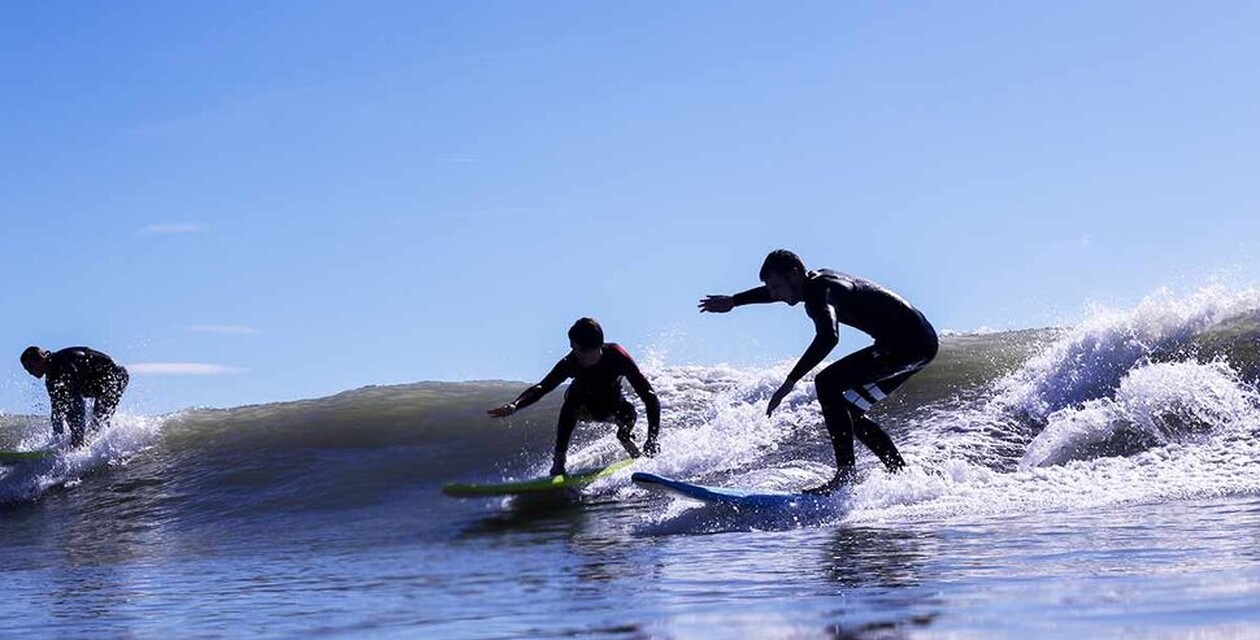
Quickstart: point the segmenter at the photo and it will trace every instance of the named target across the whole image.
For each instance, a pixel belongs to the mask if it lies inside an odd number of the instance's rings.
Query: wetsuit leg
[[[854,465],[852,441],[854,436],[877,455],[889,471],[898,471],[906,467],[905,462],[891,439],[879,425],[865,415],[871,408],[920,370],[935,357],[940,345],[935,331],[922,314],[918,313],[922,329],[908,333],[904,341],[895,345],[873,345],[853,353],[825,368],[815,378],[816,389],[836,454],[838,471],[836,479],[820,488],[824,490],[839,483],[845,473],[851,473]]]
[[[855,457],[853,440],[854,436],[854,420],[849,408],[842,403],[829,400],[821,403],[825,423],[831,442],[836,461],[837,471],[837,477],[843,473],[850,473],[855,465]],[[820,392],[819,397],[821,402],[823,397]]]
[[[564,475],[567,458],[567,451],[583,402],[579,395],[570,388],[566,393],[564,402],[560,410],[557,427],[557,435],[553,457],[553,463],[550,475]]]
[[[815,378],[816,391],[837,458],[837,476],[852,473],[855,464],[853,441],[854,436],[874,452],[890,470],[899,470],[905,464],[891,439],[877,424],[864,415],[869,408],[886,394],[881,390],[877,398],[870,396],[871,390],[863,387],[879,380],[884,365],[879,361],[875,347],[868,347],[847,356],[825,368]]]
[[[890,472],[896,472],[905,468],[906,464],[892,440],[878,424],[862,413],[856,418],[854,428],[855,436],[879,458]],[[862,390],[873,398],[886,396],[899,387],[919,369],[914,369],[881,381],[873,385],[869,385]]]
[[[885,431],[876,423],[864,415],[857,418],[854,423],[854,436],[871,450],[883,463],[889,472],[896,472],[905,468],[906,464],[895,445]]]
[[[110,421],[115,412],[128,383],[129,377],[125,369],[119,368],[102,391],[95,401],[90,429],[94,432],[109,426]]]

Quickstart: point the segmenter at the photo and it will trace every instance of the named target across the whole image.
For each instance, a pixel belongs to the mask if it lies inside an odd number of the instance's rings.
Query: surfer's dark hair
[[[37,346],[30,346],[23,351],[20,357],[20,362],[25,366],[41,359],[44,350]]]
[[[577,320],[568,331],[568,336],[577,347],[584,349],[593,349],[604,345],[604,336],[602,328],[594,318],[584,317]]]
[[[801,259],[794,253],[785,249],[778,249],[769,253],[765,259],[759,273],[759,278],[764,281],[769,273],[785,275],[790,275],[795,272],[805,276],[806,270]]]

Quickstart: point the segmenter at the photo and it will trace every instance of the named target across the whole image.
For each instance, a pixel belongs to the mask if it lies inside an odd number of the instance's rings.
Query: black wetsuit
[[[838,324],[851,326],[871,336],[875,344],[850,354],[823,369],[815,378],[816,391],[835,452],[839,473],[851,473],[854,465],[853,436],[869,447],[890,470],[899,470],[905,464],[892,441],[877,424],[865,416],[872,406],[901,385],[935,357],[939,345],[936,332],[924,315],[898,295],[873,282],[828,269],[822,269],[808,273],[804,298],[805,310],[816,326],[816,337],[788,377],[795,383],[820,362],[839,341]],[[735,295],[735,305],[772,302],[768,289],[763,286]]]
[[[535,402],[568,379],[573,379],[566,393],[559,417],[554,459],[559,467],[563,467],[570,438],[578,420],[583,419],[601,422],[614,422],[619,426],[618,437],[624,443],[628,442],[636,419],[636,412],[632,403],[623,396],[621,380],[626,379],[644,403],[648,418],[648,440],[654,440],[659,432],[660,416],[660,404],[650,384],[629,354],[619,344],[607,343],[601,347],[602,352],[599,361],[589,367],[582,367],[572,353],[561,359],[540,383],[526,390],[516,401],[517,409],[523,408]]]
[[[115,411],[129,380],[128,372],[105,354],[86,347],[70,347],[51,354],[47,362],[45,381],[52,407],[51,420],[54,433],[60,435],[63,431],[63,421],[69,425],[72,446],[80,446],[83,442],[85,431],[86,398],[95,398],[91,428],[96,430],[106,425]]]

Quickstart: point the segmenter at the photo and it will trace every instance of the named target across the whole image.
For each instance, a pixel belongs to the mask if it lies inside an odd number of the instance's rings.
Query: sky
[[[1114,2],[359,2],[216,1],[6,3],[0,26],[0,188],[2,294],[0,412],[46,411],[43,386],[21,370],[17,357],[25,346],[95,346],[133,369],[125,409],[143,414],[314,397],[371,384],[477,379],[536,380],[567,350],[566,329],[580,315],[599,318],[609,339],[656,363],[760,366],[798,357],[812,335],[802,310],[774,304],[715,317],[695,311],[699,297],[752,287],[766,251],[794,249],[810,267],[831,267],[876,280],[911,300],[942,330],[1006,329],[1071,324],[1093,305],[1128,306],[1164,287],[1186,292],[1222,279],[1239,288],[1259,283],[1260,7],[1254,3]],[[841,351],[865,344],[853,330],[842,334]]]

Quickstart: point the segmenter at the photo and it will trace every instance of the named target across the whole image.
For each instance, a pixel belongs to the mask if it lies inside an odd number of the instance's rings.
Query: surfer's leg
[[[557,435],[553,457],[553,463],[550,475],[564,475],[568,446],[574,429],[577,423],[581,402],[572,392],[566,394],[564,402],[560,410],[557,427]]]
[[[854,433],[856,438],[876,454],[890,472],[897,472],[905,468],[906,464],[890,437],[879,425],[864,414],[859,414],[855,421]],[[880,381],[862,386],[858,390],[865,396],[877,401],[892,393],[922,368],[931,356],[927,356],[922,363],[884,365],[886,369],[902,368],[902,372]]]
[[[854,403],[851,388],[868,375],[874,364],[875,352],[869,347],[853,353],[825,368],[815,377],[816,395],[819,401],[836,456],[838,475],[854,467],[853,443],[855,418],[861,415],[862,408]]]
[[[116,410],[120,397],[112,394],[110,395],[103,395],[96,399],[93,407],[92,418],[87,429],[94,433],[104,428],[108,427],[110,421]]]
[[[823,406],[824,418],[835,456],[837,471],[836,476],[851,474],[855,464],[854,443],[854,419],[849,410],[845,407],[830,403]]]
[[[883,463],[889,472],[896,472],[905,468],[906,464],[890,437],[881,429],[879,425],[863,414],[854,421],[854,436],[872,451]]]
[[[93,417],[89,428],[94,432],[107,427],[117,408],[128,382],[128,373],[120,367],[118,371],[95,401],[93,409]]]

